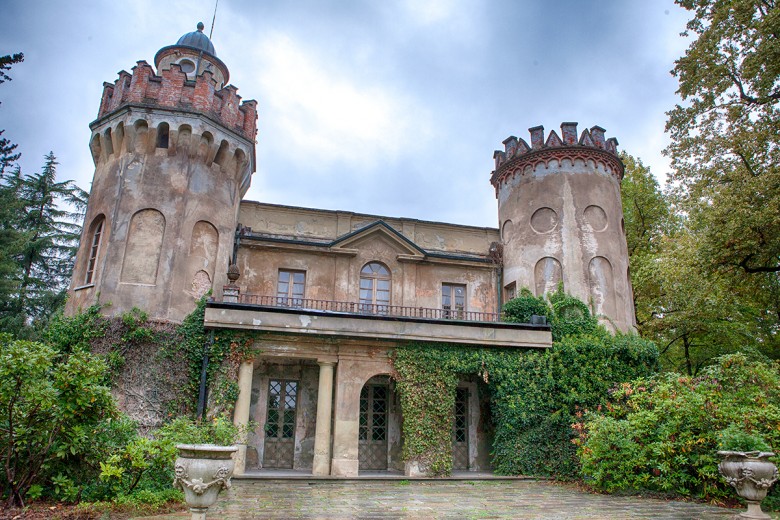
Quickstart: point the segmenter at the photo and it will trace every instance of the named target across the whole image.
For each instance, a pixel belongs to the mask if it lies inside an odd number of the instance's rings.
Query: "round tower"
[[[198,31],[184,35],[176,44],[162,48],[155,57],[156,72],[146,61],[139,61],[130,74],[122,70],[114,83],[105,83],[97,119],[90,126],[92,133],[90,147],[96,167],[66,311],[71,313],[97,302],[107,304],[106,313],[121,313],[137,306],[155,318],[179,321],[194,309],[195,301],[212,288],[219,297],[232,253],[240,200],[248,188],[255,168],[256,101],[242,101],[233,85],[224,86],[229,77],[228,68],[217,58],[214,47],[198,23]]]
[[[531,147],[522,139],[511,136],[504,141],[505,150],[494,152],[495,170],[490,178],[498,200],[499,227],[504,248],[504,265],[503,276],[504,294],[511,297],[525,287],[538,296],[555,291],[561,282],[565,291],[583,300],[607,327],[626,332],[636,328],[620,190],[624,167],[617,154],[617,139],[605,140],[604,129],[597,126],[584,130],[577,140],[577,123],[561,123],[561,137],[552,130],[546,140],[542,125],[530,129]]]

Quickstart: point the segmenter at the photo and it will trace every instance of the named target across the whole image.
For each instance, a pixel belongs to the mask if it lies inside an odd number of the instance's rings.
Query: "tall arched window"
[[[160,148],[167,149],[169,146],[169,125],[164,122],[158,125],[157,132],[157,137],[156,148]]]
[[[390,272],[386,266],[378,262],[370,262],[363,267],[361,271],[360,282],[360,308],[361,312],[367,312],[385,315],[389,313],[389,309],[391,292],[391,277]]]
[[[91,233],[90,234],[91,240],[86,272],[84,281],[85,285],[93,283],[94,275],[98,258],[105,219],[103,215],[99,215],[93,222],[92,226],[90,228]]]

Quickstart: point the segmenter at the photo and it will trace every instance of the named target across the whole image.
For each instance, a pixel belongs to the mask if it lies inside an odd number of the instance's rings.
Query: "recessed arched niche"
[[[110,155],[114,154],[113,145],[112,131],[110,127],[105,130],[104,137],[104,147],[106,159],[108,159]]]
[[[177,151],[180,151],[185,154],[189,152],[191,142],[192,138],[192,128],[188,125],[184,124],[179,127],[177,133],[177,143],[176,145]]]
[[[216,155],[213,162],[223,167],[227,165],[226,164],[228,157],[228,150],[229,146],[227,140],[222,140],[219,147]]]
[[[201,136],[201,137],[198,149],[198,158],[205,161],[208,160],[209,154],[210,149],[214,141],[212,134],[206,130]]]
[[[120,154],[127,149],[124,143],[125,137],[125,132],[124,125],[121,121],[117,126],[114,135],[115,149],[115,153]]]
[[[534,271],[535,293],[538,297],[556,291],[560,282],[562,282],[562,267],[559,261],[552,257],[544,257],[537,262]]]
[[[242,172],[246,165],[246,155],[242,149],[236,148],[234,155],[234,174],[238,174]]]
[[[156,280],[161,252],[165,226],[165,219],[161,212],[154,209],[144,209],[134,214],[130,222],[121,275],[121,282],[126,283],[152,285],[156,284]]]
[[[616,316],[616,308],[614,279],[612,266],[608,259],[604,257],[598,256],[591,259],[588,270],[589,276],[589,282],[590,298],[593,314],[614,317]]]
[[[158,125],[157,129],[156,144],[156,148],[165,149],[169,148],[169,127],[168,123],[163,122]]]
[[[190,256],[201,257],[204,261],[204,265],[209,267],[208,271],[213,273],[213,266],[216,260],[218,248],[219,234],[216,228],[210,222],[204,221],[197,221],[193,227],[192,236],[190,246]]]
[[[101,138],[99,134],[95,134],[92,139],[90,145],[90,149],[93,159],[94,163],[97,165],[100,161],[102,157],[102,147],[100,142]]]
[[[512,240],[514,233],[514,225],[511,219],[507,219],[502,226],[501,231],[501,239],[505,244]]]
[[[142,119],[138,119],[133,125],[135,133],[135,138],[134,149],[136,153],[144,153],[146,149],[147,140],[148,132],[148,122]]]

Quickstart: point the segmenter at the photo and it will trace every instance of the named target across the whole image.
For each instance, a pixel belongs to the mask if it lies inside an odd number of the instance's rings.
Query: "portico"
[[[401,410],[392,377],[394,373],[391,356],[393,349],[413,341],[448,344],[463,343],[476,346],[544,348],[550,345],[549,326],[354,314],[238,303],[211,302],[207,306],[205,324],[211,328],[250,329],[258,333],[253,345],[253,357],[244,361],[239,368],[239,392],[234,415],[235,424],[246,427],[250,422],[254,426],[239,446],[236,469],[237,474],[273,468],[307,471],[316,476],[355,477],[366,470],[405,470],[401,454]],[[485,470],[486,454],[478,464],[477,449],[488,449],[481,439],[476,420],[467,420],[467,416],[480,417],[475,383],[464,383],[461,394],[463,406],[460,438],[467,471]]]

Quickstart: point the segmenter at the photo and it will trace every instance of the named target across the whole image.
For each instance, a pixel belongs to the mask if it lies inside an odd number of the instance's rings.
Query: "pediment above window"
[[[425,252],[413,242],[383,221],[379,220],[343,236],[334,241],[331,245],[331,250],[359,250],[370,245],[378,239],[391,247],[399,257],[406,259],[421,259],[425,258]]]

